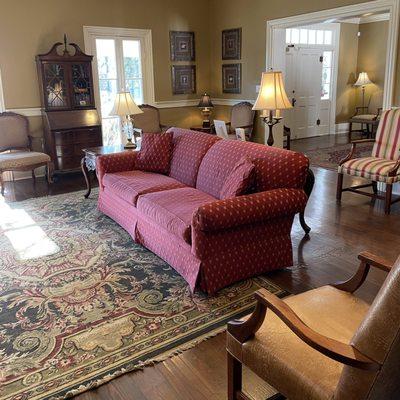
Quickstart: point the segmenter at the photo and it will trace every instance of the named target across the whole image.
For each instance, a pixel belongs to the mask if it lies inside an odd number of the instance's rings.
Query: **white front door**
[[[294,107],[287,115],[286,123],[291,129],[292,133],[295,138],[302,138],[316,136],[320,134],[321,118],[320,111],[322,110],[321,97],[322,62],[321,60],[322,54],[321,50],[313,48],[303,48],[289,47],[286,56],[286,84],[287,92],[291,99]],[[326,122],[329,129],[329,118]]]

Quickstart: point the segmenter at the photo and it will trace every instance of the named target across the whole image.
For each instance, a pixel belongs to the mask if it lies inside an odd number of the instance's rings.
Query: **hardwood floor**
[[[393,206],[392,215],[385,215],[382,202],[372,203],[369,198],[344,192],[341,206],[337,204],[335,198],[336,182],[336,173],[315,167],[316,184],[306,210],[306,219],[312,230],[309,238],[304,238],[302,229],[296,219],[292,230],[295,262],[293,267],[269,274],[269,278],[290,292],[297,293],[332,282],[344,279],[351,275],[357,267],[357,254],[362,250],[370,250],[393,261],[400,254],[400,202]],[[226,363],[224,335],[221,334],[200,344],[196,347],[155,366],[146,368],[142,371],[126,374],[98,388],[78,396],[78,400],[131,400],[213,400],[226,399]],[[47,185],[41,177],[34,186],[30,180],[7,184],[6,191],[6,199],[12,201],[47,194]],[[365,284],[358,292],[359,296],[370,302],[375,296],[385,276],[384,272],[372,270]],[[83,176],[79,175],[62,178],[51,187],[49,194],[56,194],[84,188]],[[266,398],[259,394],[263,387],[252,378],[249,392],[256,398]],[[345,185],[350,182],[345,178]]]

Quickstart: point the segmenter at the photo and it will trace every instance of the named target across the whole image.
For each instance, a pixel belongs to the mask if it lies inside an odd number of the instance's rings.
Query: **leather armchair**
[[[252,315],[246,321],[233,321],[228,324],[227,340],[228,362],[228,400],[243,400],[248,399],[241,389],[241,369],[243,363],[281,393],[275,399],[305,400],[344,399],[360,400],[397,399],[400,392],[400,380],[397,375],[400,356],[400,256],[394,264],[367,252],[359,254],[360,266],[354,276],[348,280],[316,289],[282,300],[263,289],[256,293],[257,305]],[[363,284],[371,267],[390,273],[371,306],[356,297],[353,293]]]

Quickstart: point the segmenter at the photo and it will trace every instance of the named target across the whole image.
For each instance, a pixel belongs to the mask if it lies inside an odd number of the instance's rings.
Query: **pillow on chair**
[[[152,172],[166,174],[169,172],[173,146],[173,133],[142,133],[141,146],[135,165],[135,168],[142,171]]]
[[[249,157],[244,156],[239,160],[230,173],[227,177],[221,189],[219,197],[221,199],[225,199],[234,197],[246,194],[248,190],[252,187],[255,166],[252,161]]]

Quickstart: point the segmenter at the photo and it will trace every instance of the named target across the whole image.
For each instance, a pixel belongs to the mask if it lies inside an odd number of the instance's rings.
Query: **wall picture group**
[[[222,30],[222,60],[240,60],[241,56],[242,28],[238,28],[234,29]],[[223,93],[241,94],[241,63],[222,64],[222,89]]]
[[[194,32],[178,31],[170,31],[170,60],[176,62],[195,62],[195,37]],[[173,94],[192,94],[196,93],[196,65],[191,64],[189,65],[171,65],[172,85],[172,90]]]

